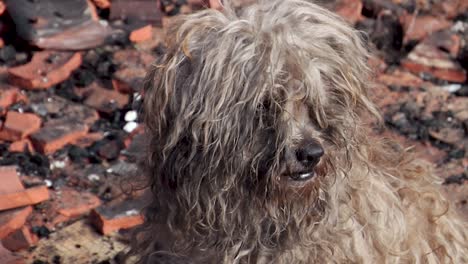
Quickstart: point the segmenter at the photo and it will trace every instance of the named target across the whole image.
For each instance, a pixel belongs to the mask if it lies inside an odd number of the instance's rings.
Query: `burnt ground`
[[[128,232],[116,230],[131,228],[141,223],[142,190],[135,164],[144,139],[139,110],[142,98],[139,92],[147,66],[165,51],[164,31],[172,17],[207,7],[203,1],[165,0],[112,1],[94,0],[92,4],[83,0],[68,0],[74,9],[23,0],[3,0],[0,4],[0,178],[4,187],[0,187],[0,198],[11,193],[23,193],[31,198],[20,201],[0,202],[0,263],[118,263],[128,238]],[[375,71],[375,83],[369,93],[383,114],[386,127],[375,132],[393,138],[406,146],[414,148],[418,155],[434,164],[442,183],[442,189],[468,220],[468,136],[468,5],[466,1],[358,0],[321,1],[360,30],[375,56],[369,63]],[[79,16],[84,12],[90,16]]]

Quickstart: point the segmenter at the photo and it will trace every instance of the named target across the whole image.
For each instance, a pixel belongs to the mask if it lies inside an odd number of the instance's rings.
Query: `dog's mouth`
[[[302,171],[298,172],[294,172],[286,174],[285,176],[289,177],[291,180],[298,181],[306,181],[311,179],[315,176],[315,172],[313,171]]]

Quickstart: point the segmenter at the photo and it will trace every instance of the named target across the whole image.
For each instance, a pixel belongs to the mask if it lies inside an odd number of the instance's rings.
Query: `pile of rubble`
[[[128,230],[142,223],[141,209],[144,204],[144,182],[137,173],[136,162],[141,153],[144,136],[139,117],[140,91],[147,67],[166,50],[163,35],[173,16],[194,12],[216,2],[205,0],[40,0],[0,0],[0,259],[0,263],[117,263],[128,244]],[[463,0],[335,0],[319,2],[335,11],[366,34],[369,46],[377,55],[370,62],[376,73],[376,82],[370,93],[382,111],[389,129],[375,132],[394,138],[408,146],[414,146],[423,157],[435,163],[448,195],[467,217],[468,168],[468,2]],[[241,4],[250,0],[236,0]]]

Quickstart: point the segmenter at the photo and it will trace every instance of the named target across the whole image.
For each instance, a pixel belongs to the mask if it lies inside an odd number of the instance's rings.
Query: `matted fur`
[[[152,201],[146,212],[146,220],[137,237],[135,252],[143,263],[468,263],[467,225],[455,213],[437,189],[437,179],[426,164],[393,142],[372,138],[363,117],[371,115],[379,119],[379,114],[367,97],[369,82],[368,55],[357,32],[332,13],[310,2],[301,0],[269,0],[234,11],[227,3],[224,11],[207,10],[178,18],[169,32],[168,51],[150,70],[145,91],[145,122],[150,139],[144,169],[151,183]],[[325,155],[315,170],[316,178],[300,185],[283,176],[292,165],[288,158],[292,150],[310,137],[324,145]]]

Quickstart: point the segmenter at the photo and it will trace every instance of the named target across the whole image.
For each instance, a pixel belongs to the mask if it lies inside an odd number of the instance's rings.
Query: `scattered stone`
[[[27,64],[12,68],[8,70],[10,82],[17,86],[29,89],[47,89],[54,85],[62,82],[68,78],[73,70],[77,69],[82,64],[82,57],[80,53],[60,52],[43,51],[35,53],[31,61]]]
[[[125,147],[122,141],[117,139],[115,140],[107,140],[99,147],[98,154],[103,158],[107,160],[113,160],[119,157],[120,153],[121,150]]]
[[[142,208],[141,200],[131,199],[116,204],[104,206],[94,209],[91,213],[90,218],[93,225],[97,228],[99,232],[106,235],[118,230],[131,228],[139,225],[143,223],[143,218],[140,212]]]
[[[128,133],[132,133],[137,127],[138,129],[139,124],[133,121],[129,122],[123,127],[123,129],[124,131]]]
[[[7,112],[5,121],[0,131],[0,139],[9,141],[13,141],[20,140],[33,133],[40,129],[41,125],[41,118],[34,114],[30,113],[20,113],[12,111]]]
[[[128,111],[125,115],[124,120],[127,122],[136,121],[138,117],[138,115],[137,111],[133,110]]]

